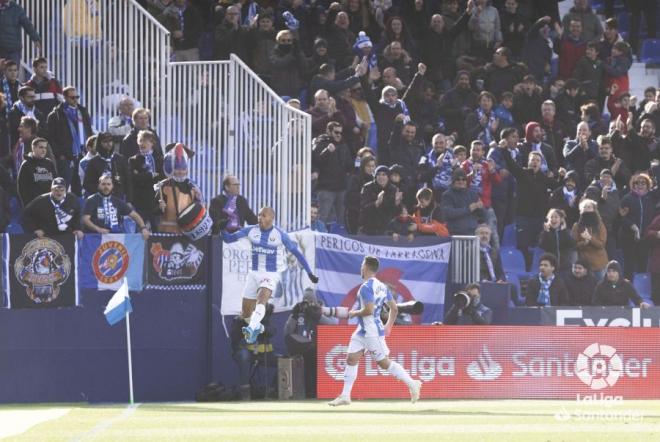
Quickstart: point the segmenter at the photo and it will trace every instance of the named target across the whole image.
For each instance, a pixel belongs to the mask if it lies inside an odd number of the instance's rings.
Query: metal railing
[[[475,236],[451,236],[452,243],[451,260],[451,282],[459,284],[468,284],[480,281],[480,256],[479,239]]]
[[[227,61],[171,62],[170,32],[133,0],[19,0],[43,39],[43,52],[39,54],[25,36],[22,62],[29,71],[30,60],[40,54],[48,59],[50,69],[63,84],[77,87],[83,105],[87,107],[97,130],[106,130],[108,121],[116,114],[119,100],[127,95],[152,111],[152,124],[164,143],[183,142],[196,152],[195,158],[191,161],[191,176],[200,186],[207,200],[221,192],[222,176],[228,173],[236,174],[242,182],[242,193],[254,208],[269,204],[277,211],[276,222],[285,229],[296,230],[309,225],[311,195],[311,116],[287,105],[246,65],[234,55]]]

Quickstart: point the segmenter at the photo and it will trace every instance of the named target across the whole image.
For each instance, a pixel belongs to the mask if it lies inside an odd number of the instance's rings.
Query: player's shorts
[[[370,353],[375,361],[378,362],[389,356],[389,349],[386,343],[384,336],[368,337],[361,336],[357,332],[352,335],[348,348],[348,353],[356,353],[365,350]]]
[[[276,272],[264,272],[248,271],[247,278],[242,298],[256,300],[257,298],[257,293],[258,289],[263,288],[269,289],[274,293],[280,281],[280,275]]]

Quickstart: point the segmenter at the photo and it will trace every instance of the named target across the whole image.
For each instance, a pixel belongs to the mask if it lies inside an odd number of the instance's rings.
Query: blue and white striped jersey
[[[380,319],[380,315],[384,304],[393,298],[387,286],[376,278],[372,277],[363,283],[358,291],[359,309],[363,308],[366,304],[370,302],[374,303],[375,307],[373,315],[358,317],[358,324],[357,333],[362,336],[367,337],[371,337],[384,336],[385,332],[384,325]]]
[[[287,233],[275,226],[268,230],[263,230],[257,225],[249,225],[234,233],[221,232],[224,242],[231,243],[237,241],[242,238],[246,238],[252,243],[251,264],[251,270],[259,272],[282,272],[287,269],[286,254],[286,250],[292,253],[302,265],[307,273],[312,273],[308,263],[297,247],[296,243],[292,241]]]

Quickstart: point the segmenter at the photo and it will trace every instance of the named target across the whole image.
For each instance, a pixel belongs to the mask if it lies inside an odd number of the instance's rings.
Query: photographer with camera
[[[449,325],[487,325],[491,323],[492,319],[492,310],[488,307],[481,303],[480,296],[480,288],[479,284],[474,283],[468,285],[464,291],[460,291],[454,294],[454,302],[451,308],[444,317],[444,324]]]

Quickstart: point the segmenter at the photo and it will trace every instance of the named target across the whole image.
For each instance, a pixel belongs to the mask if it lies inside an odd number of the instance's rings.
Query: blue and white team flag
[[[140,234],[86,234],[83,239],[78,249],[79,257],[79,264],[78,277],[79,287],[100,290],[117,290],[122,284],[124,278],[128,278],[128,286],[130,290],[141,291],[144,283],[144,254],[145,242]]]
[[[129,290],[127,279],[124,279],[122,284],[115,294],[112,297],[106,307],[104,313],[107,321],[110,325],[114,325],[119,322],[132,312],[132,306],[130,301]]]

